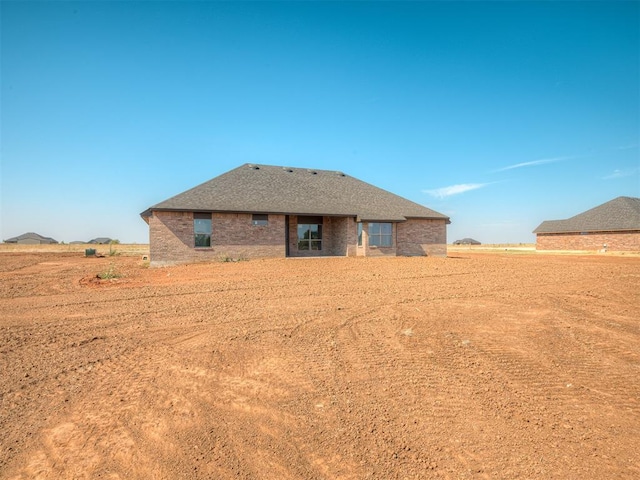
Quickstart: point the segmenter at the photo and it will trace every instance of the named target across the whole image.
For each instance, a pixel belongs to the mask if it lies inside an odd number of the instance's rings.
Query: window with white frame
[[[368,242],[369,246],[388,247],[393,245],[393,223],[368,223]]]

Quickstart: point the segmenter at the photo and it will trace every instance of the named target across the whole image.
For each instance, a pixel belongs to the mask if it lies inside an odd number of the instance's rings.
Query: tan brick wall
[[[442,220],[420,219],[410,219],[406,221],[393,224],[393,235],[394,243],[392,247],[377,247],[368,245],[368,223],[363,222],[363,246],[357,246],[357,255],[364,256],[437,256],[446,256],[447,252],[446,241],[446,222]]]
[[[204,261],[217,261],[227,258],[285,257],[286,253],[285,242],[285,215],[269,215],[269,226],[253,226],[251,214],[241,214],[213,213],[212,218],[212,246],[208,248],[194,248],[193,214],[189,212],[156,212],[149,218],[150,236],[150,259],[153,266]],[[359,255],[374,256],[417,255],[446,256],[446,223],[442,220],[421,220],[415,219],[393,224],[394,245],[390,247],[368,247],[368,223],[363,223],[363,247],[357,247],[357,224],[354,217],[323,217],[323,249],[319,251],[297,251],[297,216],[293,215],[289,217],[289,256],[352,256]]]
[[[411,219],[397,224],[397,254],[405,256],[446,256],[447,250],[446,224],[445,220],[427,219]]]
[[[355,218],[351,217],[325,217],[325,224],[328,224],[330,228],[330,234],[328,238],[328,251],[330,255],[337,256],[346,256],[355,255],[355,249],[357,242],[357,234]]]
[[[152,266],[205,261],[219,261],[226,258],[252,258],[285,257],[285,243],[284,239],[285,225],[284,215],[269,215],[269,226],[253,226],[251,214],[212,214],[212,246],[208,248],[194,248],[193,214],[189,212],[163,212],[157,211],[149,218],[150,236],[150,260]]]
[[[351,217],[344,219],[344,228],[341,234],[345,236],[347,244],[346,256],[357,256],[357,223],[355,218]]]
[[[537,234],[536,245],[536,250],[574,250],[597,251],[602,250],[606,243],[608,251],[640,251],[640,231],[633,231],[631,232],[603,232],[584,234],[577,233],[573,234]]]

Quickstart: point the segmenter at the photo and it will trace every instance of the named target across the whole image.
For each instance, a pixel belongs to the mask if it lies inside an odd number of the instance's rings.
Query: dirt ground
[[[453,251],[448,258],[342,258],[258,260],[149,269],[138,255],[86,258],[78,253],[0,253],[0,479],[321,479],[506,478],[579,479],[640,478],[640,257],[597,255],[523,255]]]

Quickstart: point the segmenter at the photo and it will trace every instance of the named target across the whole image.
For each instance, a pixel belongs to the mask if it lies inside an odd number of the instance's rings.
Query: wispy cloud
[[[609,180],[627,177],[635,175],[638,171],[637,167],[632,169],[622,170],[617,169],[615,170],[610,174],[603,177],[601,178],[604,180]]]
[[[628,145],[624,145],[616,147],[617,150],[627,150],[631,149],[638,148],[638,144],[630,144]]]
[[[469,191],[481,188],[490,184],[488,183],[470,183],[466,184],[461,184],[444,187],[436,189],[426,190],[421,191],[430,195],[434,197],[442,199],[450,196],[460,194]]]
[[[568,156],[562,156],[558,157],[555,157],[540,159],[532,161],[520,163],[508,166],[494,170],[494,172],[498,172],[510,170],[520,168],[540,165],[559,162],[571,159],[576,157]]]

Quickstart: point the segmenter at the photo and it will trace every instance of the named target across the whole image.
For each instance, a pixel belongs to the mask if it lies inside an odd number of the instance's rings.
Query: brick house
[[[59,242],[54,239],[49,237],[45,237],[33,232],[29,232],[18,236],[10,238],[4,241],[6,243],[25,244],[29,245],[42,244],[56,244]]]
[[[261,165],[245,164],[153,206],[140,214],[149,225],[150,259],[153,266],[231,258],[345,256],[446,255],[446,225],[451,222],[447,216],[347,175],[341,172]]]
[[[536,236],[536,250],[599,250],[624,251],[640,251],[640,198],[622,196],[565,220],[550,220],[542,222],[533,232]]]
[[[481,245],[481,242],[478,241],[472,238],[467,237],[462,239],[454,241],[453,244],[456,245]]]

